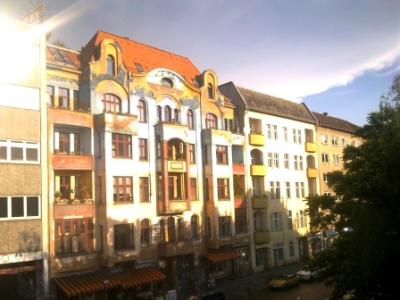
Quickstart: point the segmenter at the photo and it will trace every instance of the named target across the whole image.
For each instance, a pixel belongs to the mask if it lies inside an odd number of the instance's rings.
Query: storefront
[[[208,263],[208,286],[211,287],[214,285],[216,280],[229,277],[234,274],[234,262],[235,258],[238,258],[240,254],[236,253],[233,249],[220,249],[218,250],[213,250],[208,252],[206,256]]]
[[[98,271],[98,272],[60,278],[55,279],[55,283],[57,287],[57,299],[144,299],[152,299],[165,294],[163,283],[167,277],[155,267],[147,267],[139,269],[126,269],[120,272],[112,273],[109,271]]]

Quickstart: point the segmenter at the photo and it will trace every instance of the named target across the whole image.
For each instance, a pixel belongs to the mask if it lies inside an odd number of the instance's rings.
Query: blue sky
[[[220,84],[231,80],[239,85],[295,101],[304,101],[314,110],[345,118],[357,124],[364,124],[367,113],[378,108],[380,96],[389,89],[393,75],[400,70],[400,1],[396,0],[246,0],[159,1],[127,0],[89,0],[85,1],[61,0],[47,0],[48,16],[59,25],[52,30],[52,40],[63,40],[69,47],[79,50],[94,34],[99,29],[126,36],[132,39],[189,57],[200,70],[214,69],[219,76]],[[38,0],[23,0],[19,1],[3,0],[3,7],[21,10],[33,6]]]

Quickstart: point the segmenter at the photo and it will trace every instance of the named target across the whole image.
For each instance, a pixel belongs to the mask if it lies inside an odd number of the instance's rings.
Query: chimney
[[[328,116],[328,113],[327,112],[323,112],[324,117],[325,116]]]

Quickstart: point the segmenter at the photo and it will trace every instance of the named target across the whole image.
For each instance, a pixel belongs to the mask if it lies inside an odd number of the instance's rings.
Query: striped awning
[[[67,297],[72,297],[82,295],[88,295],[116,287],[120,287],[124,289],[128,289],[152,282],[158,282],[166,279],[166,276],[155,267],[145,267],[147,268],[135,269],[128,269],[117,273],[103,272],[92,273],[55,279],[56,285],[64,292]]]

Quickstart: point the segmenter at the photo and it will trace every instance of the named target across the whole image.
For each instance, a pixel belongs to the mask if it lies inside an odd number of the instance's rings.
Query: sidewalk
[[[216,283],[216,289],[223,291],[225,295],[227,300],[234,300],[238,299],[243,300],[251,299],[249,295],[253,289],[261,289],[266,288],[271,278],[275,275],[281,274],[294,273],[301,269],[305,264],[305,262],[298,262],[278,267],[270,268],[261,272],[255,272],[246,277],[227,279]]]

